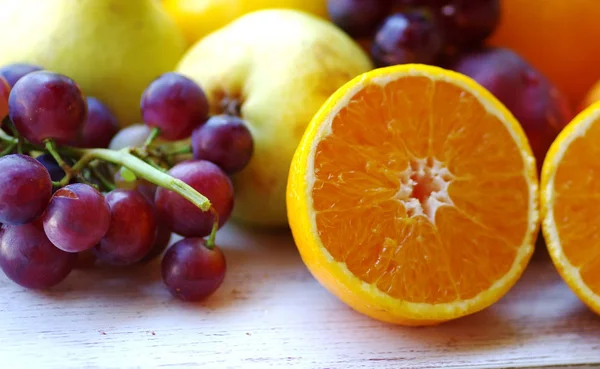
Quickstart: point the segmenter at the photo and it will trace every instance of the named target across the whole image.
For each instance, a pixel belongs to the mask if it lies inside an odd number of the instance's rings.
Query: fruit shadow
[[[511,291],[498,302],[482,311],[463,318],[429,327],[407,327],[383,325],[379,326],[388,342],[397,342],[397,350],[404,353],[406,360],[418,360],[424,354],[413,355],[412,352],[426,347],[428,351],[434,352],[439,359],[455,362],[456,358],[485,357],[493,360],[495,354],[500,359],[519,352],[526,353],[532,347],[543,347],[547,340],[570,342],[575,337],[589,345],[600,345],[600,317],[589,310],[567,287],[556,272],[548,257],[542,254],[540,257],[532,259],[532,263]]]

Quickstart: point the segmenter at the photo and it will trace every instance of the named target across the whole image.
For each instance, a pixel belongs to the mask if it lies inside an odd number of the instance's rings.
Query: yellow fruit
[[[63,0],[2,0],[0,4],[0,23],[5,30],[0,36],[0,65],[21,62],[37,64],[49,70],[67,75],[75,80],[87,95],[96,97],[109,106],[119,119],[121,125],[128,125],[140,120],[140,100],[142,92],[151,81],[162,73],[172,70],[185,50],[185,42],[178,28],[155,0],[87,0],[83,1]]]
[[[295,149],[308,123],[325,100],[339,87],[357,75],[372,68],[369,59],[356,43],[332,24],[303,12],[288,10],[263,10],[246,15],[200,41],[183,58],[177,70],[193,79],[201,85],[207,94],[213,115],[226,111],[238,112],[248,124],[254,138],[255,148],[254,154],[247,168],[232,178],[236,191],[234,218],[250,224],[269,226],[287,226],[285,191],[289,166]]]
[[[548,250],[557,269],[567,284],[591,309],[600,314],[600,212],[600,163],[597,158],[600,154],[600,103],[595,103],[577,116],[560,134],[550,149],[543,165],[541,188],[541,198],[543,221],[543,230]]]
[[[436,67],[420,65],[402,65],[373,71],[356,78],[337,91],[315,115],[298,147],[291,166],[287,194],[288,214],[293,235],[303,260],[316,279],[340,299],[359,312],[383,321],[408,325],[429,325],[460,317],[480,310],[496,302],[512,287],[524,270],[532,254],[539,225],[537,169],[531,149],[520,125],[504,106],[486,90],[465,76]]]
[[[326,0],[213,0],[162,0],[165,8],[183,31],[189,43],[193,43],[241,16],[256,10],[275,8],[295,9],[311,13],[320,16],[325,17],[327,13],[327,9]]]

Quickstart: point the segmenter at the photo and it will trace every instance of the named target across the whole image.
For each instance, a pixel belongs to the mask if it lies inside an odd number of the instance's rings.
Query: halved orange
[[[516,120],[498,100],[468,77],[436,67],[421,65],[402,65],[372,71],[356,78],[337,91],[324,105],[307,128],[291,165],[287,197],[289,222],[303,261],[321,284],[357,311],[380,320],[407,325],[427,325],[450,320],[481,310],[500,299],[520,277],[531,256],[539,223],[535,159],[522,129]]]
[[[545,159],[542,171],[541,198],[543,221],[543,230],[547,246],[552,259],[558,271],[569,286],[591,309],[600,314],[600,160],[600,103],[595,103],[577,116],[560,134],[551,147]]]

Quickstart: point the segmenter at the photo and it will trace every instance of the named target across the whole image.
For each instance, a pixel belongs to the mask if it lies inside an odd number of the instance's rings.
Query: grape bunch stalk
[[[14,64],[0,68],[0,222],[0,267],[9,279],[26,288],[47,289],[63,281],[78,264],[78,259],[91,259],[96,263],[124,266],[147,262],[164,254],[161,265],[164,283],[173,295],[184,300],[201,300],[213,294],[223,282],[226,271],[225,256],[216,244],[216,233],[230,217],[234,203],[234,191],[230,176],[244,169],[254,152],[251,131],[242,120],[233,116],[210,116],[208,100],[202,88],[189,78],[177,73],[167,73],[160,76],[149,85],[141,97],[141,113],[145,124],[118,130],[119,124],[110,110],[96,97],[86,97],[75,81],[66,76],[48,71],[36,65]],[[168,248],[172,232],[185,238]]]

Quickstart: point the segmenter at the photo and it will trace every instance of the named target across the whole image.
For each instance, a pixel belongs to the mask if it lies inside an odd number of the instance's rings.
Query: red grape
[[[71,143],[73,146],[85,148],[107,148],[115,135],[119,129],[118,121],[108,108],[97,99],[93,97],[87,97],[88,114],[87,119],[81,132],[78,138]]]
[[[94,248],[94,252],[99,260],[114,265],[129,265],[139,261],[150,252],[155,240],[157,229],[153,206],[136,190],[116,189],[106,195],[106,200],[110,208],[111,214],[110,228],[98,245]]]
[[[34,159],[28,156],[15,154],[16,155],[8,155],[0,158],[0,223],[11,225],[19,225],[31,222],[42,214],[48,203],[52,194],[52,184],[50,176],[44,166]]]
[[[176,140],[188,137],[194,128],[202,124],[207,120],[209,111],[208,101],[202,89],[195,82],[181,74],[170,72],[162,75],[151,83],[144,91],[141,102],[141,109],[144,122],[150,126],[160,128],[161,132],[160,136],[166,140]]]
[[[168,226],[161,219],[157,219],[157,231],[155,240],[153,245],[150,251],[141,261],[147,263],[162,255],[167,248],[170,242],[172,234]]]
[[[184,301],[200,301],[212,295],[220,286],[224,280],[227,267],[225,258],[221,250],[217,247],[210,249],[206,246],[206,241],[201,238],[187,238],[176,243],[167,250],[161,264],[163,281],[167,286],[172,295]]]
[[[233,208],[234,200],[233,186],[228,176],[216,165],[207,161],[186,161],[175,166],[169,171],[170,175],[183,181],[208,198],[219,215],[219,225],[222,226],[228,219]],[[174,192],[159,186],[155,199],[155,205],[160,218],[165,220],[172,231],[185,237],[203,237],[210,234],[214,223],[214,214],[208,211],[204,212],[186,199]]]
[[[10,87],[7,81],[1,76],[0,77],[0,123],[8,114],[8,102],[10,91]]]
[[[390,10],[392,6],[392,1],[388,0],[329,0],[327,1],[329,15],[332,21],[352,37],[363,37],[371,35]]]
[[[570,121],[573,117],[573,112],[566,97],[544,76],[519,55],[508,49],[498,48],[487,48],[462,55],[451,68],[472,78],[496,96],[513,114],[523,127],[527,135],[540,169],[549,148],[559,133]]]
[[[77,255],[58,250],[48,239],[39,222],[16,226],[3,226],[0,236],[0,266],[9,279],[22,286],[31,289],[46,289],[56,285],[65,279],[72,270],[77,259]]]
[[[135,124],[122,129],[113,137],[108,147],[113,150],[118,150],[129,147],[142,147],[148,137],[150,133],[150,128],[143,124]]]
[[[193,133],[191,142],[194,156],[195,159],[211,161],[216,164],[228,174],[236,173],[244,169],[250,160],[253,153],[253,141],[251,133],[242,119],[232,116],[223,115],[221,116],[213,116],[203,125],[195,129]]]
[[[443,33],[446,42],[450,45],[460,48],[466,48],[478,46],[493,33],[499,23],[500,17],[500,0],[446,0],[444,1],[436,0],[441,3],[437,10],[438,17]]]
[[[42,217],[44,229],[51,242],[61,250],[69,252],[79,252],[87,250],[93,247],[107,234],[111,221],[111,215],[109,207],[103,195],[91,186],[84,184],[76,183],[64,187],[56,191],[52,197],[46,211]]]
[[[410,63],[417,63],[432,64],[440,54],[442,52],[443,44],[442,38],[433,17],[422,11],[412,11],[404,13],[397,13],[387,18],[377,32],[371,51],[373,59],[376,65],[380,67]]]
[[[124,189],[129,189],[136,190],[142,194],[146,200],[152,204],[154,203],[155,196],[157,188],[156,185],[144,179],[139,178],[132,182],[124,180],[119,170],[114,174],[114,182],[117,188]]]
[[[34,72],[43,70],[40,66],[29,64],[18,63],[14,64],[10,64],[0,68],[0,76],[4,77],[8,83],[10,87],[13,87],[19,79],[28,74]]]
[[[18,131],[28,140],[37,145],[48,139],[53,139],[59,144],[66,144],[74,140],[83,128],[87,114],[87,104],[82,92],[78,85],[68,77],[45,71],[38,71],[26,75],[15,84],[9,96],[9,115]]]

